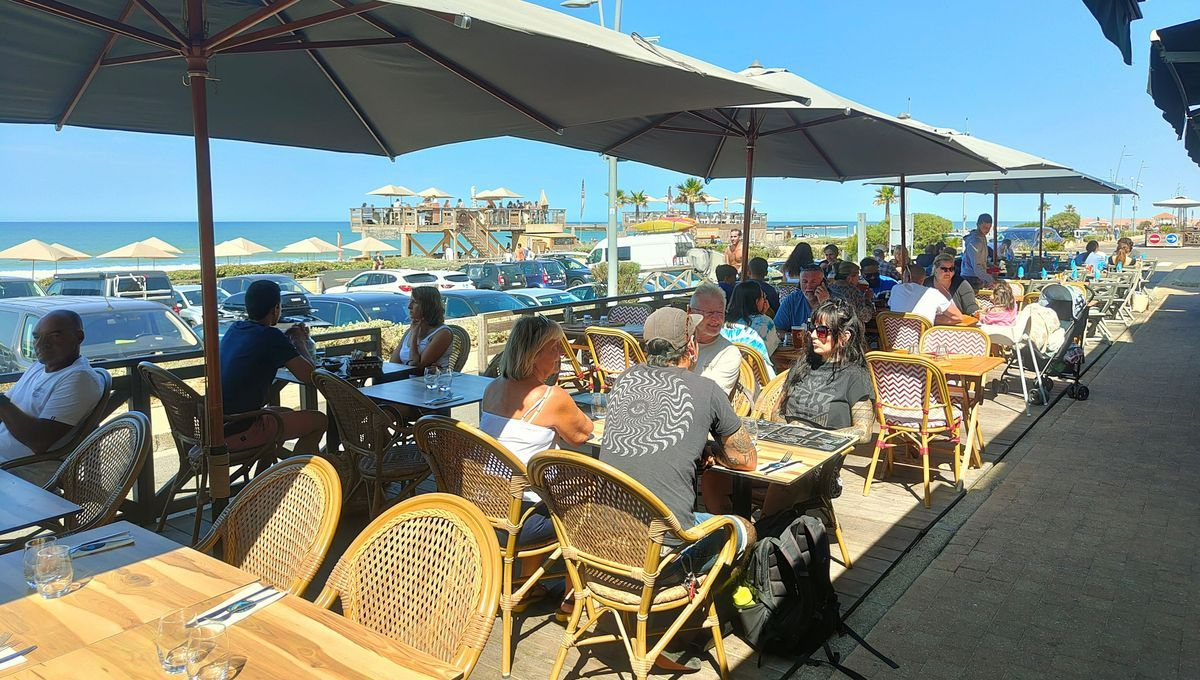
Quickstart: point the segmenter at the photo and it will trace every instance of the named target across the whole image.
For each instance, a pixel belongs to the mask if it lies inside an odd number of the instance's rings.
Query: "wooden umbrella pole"
[[[899,194],[900,218],[901,224],[900,243],[901,247],[908,251],[907,238],[907,226],[906,181],[905,175],[900,175]],[[888,225],[889,230],[891,225]]]
[[[1045,226],[1045,209],[1044,192],[1039,195],[1039,224],[1038,241],[1039,261],[1044,259],[1044,234],[1043,234]]]
[[[209,57],[199,46],[204,42],[204,17],[203,0],[186,0],[188,38],[193,45],[187,58],[188,80],[193,114],[201,281],[203,340],[205,372],[205,408],[208,449],[205,453],[208,463],[214,518],[219,511],[217,499],[229,498],[229,457],[224,437],[217,312],[216,277],[210,155],[206,89]]]
[[[746,281],[749,277],[748,263],[751,232],[753,193],[755,136],[747,137],[747,165],[745,185],[743,217],[742,250],[742,263],[741,280]]]
[[[992,232],[993,236],[992,263],[993,266],[998,266],[998,231],[999,227],[998,210],[998,181],[994,181],[994,194],[993,219]]]

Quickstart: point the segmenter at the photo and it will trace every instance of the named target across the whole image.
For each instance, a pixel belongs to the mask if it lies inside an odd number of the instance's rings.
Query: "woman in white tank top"
[[[414,287],[409,305],[409,311],[411,324],[392,354],[390,361],[418,367],[422,369],[432,366],[448,368],[452,335],[449,329],[444,323],[444,308],[441,294],[436,287]]]

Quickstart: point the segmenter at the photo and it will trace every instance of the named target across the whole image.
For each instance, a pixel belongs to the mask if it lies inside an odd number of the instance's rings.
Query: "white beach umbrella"
[[[157,237],[150,237],[140,241],[142,242],[158,248],[166,252],[176,254],[182,254],[183,251],[171,244]]]
[[[348,244],[342,245],[343,249],[356,250],[365,253],[372,251],[395,251],[399,249],[376,238],[368,236]]]
[[[271,249],[249,240],[242,237],[228,240],[216,245],[214,249],[215,256],[220,257],[240,257],[269,252],[272,252]]]
[[[539,196],[538,203],[539,206],[544,208],[549,206],[548,198],[544,189],[542,189]]]
[[[409,197],[414,196],[417,194],[406,187],[399,185],[388,184],[366,193],[369,195],[397,197]]]
[[[522,198],[524,197],[504,187],[498,188],[484,191],[476,194],[476,200],[498,200]]]
[[[0,251],[0,259],[12,259],[31,262],[31,277],[33,277],[37,261],[43,261],[56,262],[68,259],[73,259],[73,257],[53,246],[36,239],[32,239]]]
[[[62,260],[77,260],[90,259],[92,256],[86,253],[56,242],[50,246],[62,252],[67,257],[63,257]]]
[[[310,237],[299,241],[289,244],[277,252],[284,254],[315,254],[332,253],[338,251],[338,247],[317,237]]]
[[[733,199],[729,201],[732,204],[741,205],[745,205],[745,200],[744,196],[739,198]],[[752,198],[752,204],[760,204],[761,202]]]
[[[417,193],[417,195],[427,199],[446,199],[454,197],[450,194],[446,193],[435,187],[431,187]]]
[[[171,259],[177,256],[153,245],[138,241],[128,244],[97,256],[98,258],[127,259],[136,259],[140,267],[140,259],[149,259],[153,262],[158,259]]]

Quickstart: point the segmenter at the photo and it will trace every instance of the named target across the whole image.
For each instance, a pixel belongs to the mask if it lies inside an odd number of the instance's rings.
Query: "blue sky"
[[[1200,173],[1146,94],[1148,37],[1152,29],[1200,17],[1200,6],[1190,0],[1150,0],[1142,5],[1146,18],[1133,24],[1134,66],[1126,67],[1080,0],[1018,0],[948,3],[930,0],[762,1],[758,2],[625,0],[622,30],[660,36],[663,44],[736,71],[757,60],[768,66],[782,66],[844,96],[893,114],[907,110],[928,123],[956,128],[1060,162],[1093,175],[1110,178],[1125,146],[1119,181],[1129,185],[1143,162],[1140,216],[1159,212],[1148,204],[1182,191],[1200,195]],[[554,205],[569,208],[570,220],[578,219],[580,180],[587,183],[586,221],[603,220],[607,170],[597,155],[517,140],[497,139],[442,147],[400,156],[394,163],[382,158],[220,141],[213,142],[215,212],[218,220],[340,220],[376,186],[394,182],[417,190],[432,185],[457,194],[502,185],[533,198],[544,188]],[[192,150],[190,138],[66,128],[57,134],[50,126],[0,125],[0,166],[7,170],[0,186],[0,220],[190,220],[196,218]],[[883,210],[870,204],[874,189],[861,184],[759,179],[754,194],[772,220],[847,220],[863,210],[876,220]],[[620,187],[660,195],[684,176],[640,164],[622,162]],[[960,195],[938,197],[912,191],[912,210],[936,212],[957,220],[963,209]],[[1110,215],[1110,201],[1104,197],[1047,197],[1054,211],[1071,202],[1085,215]],[[1001,198],[1000,219],[1036,219],[1036,197]],[[709,193],[732,198],[743,195],[741,180],[717,180]],[[970,196],[968,213],[991,210],[991,196]],[[594,22],[593,8],[572,12]]]

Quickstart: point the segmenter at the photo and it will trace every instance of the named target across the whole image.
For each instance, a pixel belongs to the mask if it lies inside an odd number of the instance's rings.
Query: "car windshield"
[[[564,257],[559,259],[563,264],[569,268],[578,269],[587,269],[586,265],[579,260],[574,258],[568,257]]]
[[[574,303],[580,301],[573,295],[566,292],[559,292],[549,295],[540,295],[537,299],[540,305],[544,306],[551,305],[569,303]]]
[[[305,289],[292,279],[273,279],[280,287],[282,291],[298,293],[307,293],[307,290]]]
[[[455,273],[453,274],[448,274],[444,276],[445,280],[452,282],[461,283],[467,282],[471,279],[465,274]]]
[[[200,347],[199,339],[190,329],[164,306],[161,310],[151,309],[101,311],[81,314],[84,323],[85,339],[81,349],[82,354],[93,360],[115,359],[155,353],[178,352],[193,350]]]
[[[369,317],[373,320],[384,320],[396,323],[409,323],[410,319],[408,311],[408,299],[377,303],[363,303],[362,306]]]
[[[190,305],[201,306],[202,304],[201,289],[186,290],[182,293]],[[216,291],[218,304],[220,304],[230,297],[229,293],[223,289],[218,288]]]
[[[508,276],[519,275],[523,275],[523,271],[521,266],[514,264],[506,264],[498,266],[501,272]]]
[[[477,310],[477,313],[485,313],[489,312],[518,310],[526,307],[512,295],[494,295],[478,296],[471,298],[471,302]]]
[[[0,298],[24,297],[39,296],[44,295],[41,289],[32,281],[24,281],[14,280],[12,281],[0,281]]]

